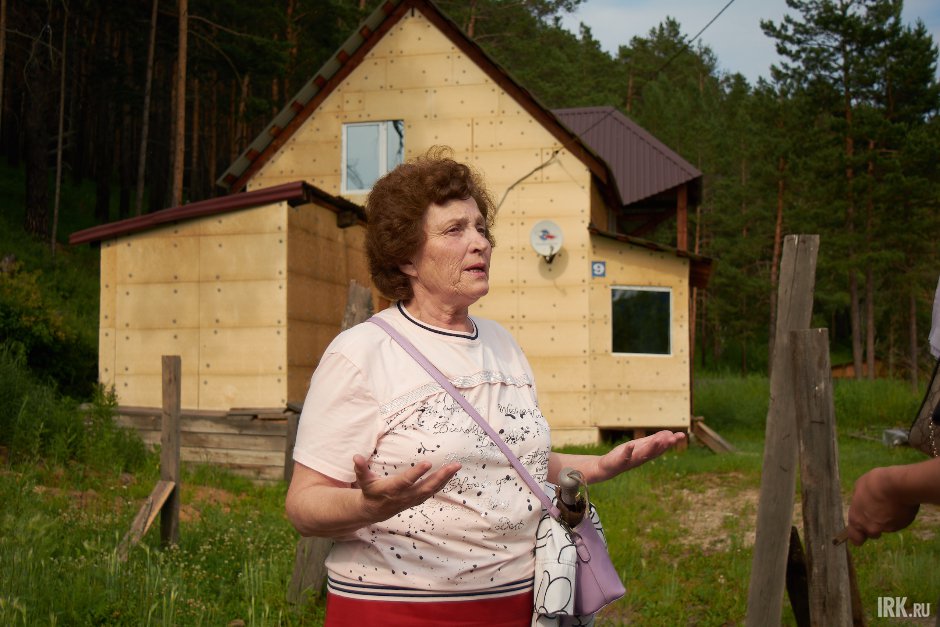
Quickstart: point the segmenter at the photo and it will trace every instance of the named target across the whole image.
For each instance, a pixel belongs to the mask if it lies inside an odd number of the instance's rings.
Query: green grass
[[[284,485],[259,486],[209,466],[184,467],[180,545],[168,550],[159,549],[159,531],[152,529],[124,564],[116,559],[116,547],[159,475],[157,456],[149,455],[134,475],[72,462],[15,464],[0,473],[0,625],[226,625],[239,619],[247,625],[322,625],[322,604],[294,607],[285,600],[297,537],[283,514]],[[767,379],[717,378],[700,380],[696,390],[696,411],[739,450],[735,454],[716,455],[699,446],[667,455],[591,490],[610,538],[612,556],[628,587],[628,596],[602,611],[597,625],[743,625],[750,574],[767,402]],[[878,596],[907,596],[910,602],[935,602],[940,586],[939,509],[928,506],[910,528],[851,549],[858,576],[862,602],[869,625],[896,625],[904,623],[875,617]],[[923,458],[908,448],[893,449],[858,434],[877,435],[881,428],[903,424],[920,400],[900,382],[839,382],[835,392],[840,432],[838,444],[843,491],[847,498],[855,479],[873,466],[913,462]],[[795,624],[785,597],[783,624]],[[565,450],[603,452],[607,447],[573,447]]]

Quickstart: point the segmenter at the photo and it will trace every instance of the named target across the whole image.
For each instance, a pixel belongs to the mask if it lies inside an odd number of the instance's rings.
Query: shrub
[[[96,375],[97,350],[92,339],[67,323],[60,310],[47,295],[41,270],[23,271],[20,263],[7,257],[0,272],[0,337],[21,346],[27,365],[38,377],[55,382],[63,393],[86,399],[92,394]]]
[[[32,376],[25,362],[25,352],[21,344],[8,342],[0,346],[0,445],[8,446],[10,461],[15,462],[33,462],[41,459],[50,464],[60,464],[70,461],[81,462],[94,469],[122,471],[138,469],[146,459],[145,447],[136,434],[119,429],[113,422],[112,413],[116,403],[114,393],[98,388],[89,410],[81,410],[75,400],[59,394],[54,386],[37,380]]]

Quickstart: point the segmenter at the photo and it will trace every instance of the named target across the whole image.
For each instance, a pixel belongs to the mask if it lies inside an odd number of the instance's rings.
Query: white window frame
[[[673,333],[674,299],[673,288],[669,287],[653,286],[621,285],[611,285],[609,302],[610,304],[610,324],[611,354],[617,356],[672,357],[674,348]],[[668,293],[669,297],[669,310],[667,323],[668,339],[668,352],[664,353],[614,352],[614,290],[625,290]]]
[[[350,189],[347,180],[347,133],[349,128],[356,127],[374,126],[379,128],[378,163],[378,176],[380,177],[389,172],[388,155],[388,138],[390,133],[394,133],[394,123],[400,123],[404,129],[403,120],[383,120],[379,121],[344,123],[342,127],[341,180],[341,194],[366,194],[372,189]],[[404,138],[402,138],[402,146],[404,154]]]

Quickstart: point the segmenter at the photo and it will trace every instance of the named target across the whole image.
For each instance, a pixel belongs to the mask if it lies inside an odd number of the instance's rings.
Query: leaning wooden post
[[[826,329],[807,329],[790,332],[793,372],[793,389],[798,433],[804,532],[808,566],[810,621],[812,625],[852,625],[851,597],[846,545],[833,543],[833,538],[844,528],[829,351],[828,333]]]
[[[288,418],[285,445],[284,476],[284,481],[289,485],[292,478],[294,464],[292,456],[299,424],[299,414],[291,414]]]
[[[746,627],[767,627],[780,624],[796,482],[797,438],[792,392],[791,361],[789,351],[789,331],[808,328],[811,320],[819,235],[790,235],[785,238],[778,289],[778,306],[770,383],[770,393],[757,517],[756,536],[748,594]]]
[[[173,482],[175,486],[161,509],[161,542],[163,546],[177,544],[179,539],[180,487],[180,425],[181,403],[181,356],[166,356],[162,356],[162,371],[163,375],[162,390],[163,397],[161,445],[161,481]]]

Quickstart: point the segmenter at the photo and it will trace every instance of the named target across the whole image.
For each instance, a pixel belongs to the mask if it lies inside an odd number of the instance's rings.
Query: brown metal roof
[[[686,183],[692,183],[689,201],[695,205],[700,194],[702,173],[640,126],[613,107],[603,106],[552,110],[553,114],[608,164],[612,172],[624,206],[647,199]]]
[[[93,227],[73,233],[69,237],[69,244],[77,244],[105,240],[146,230],[166,224],[242,209],[286,201],[292,206],[314,202],[339,213],[349,214],[359,221],[364,223],[365,213],[361,207],[343,198],[333,196],[303,181],[298,181],[249,192],[239,193],[192,203]]]
[[[660,252],[671,254],[681,258],[686,258],[690,260],[690,283],[692,287],[705,288],[711,275],[713,264],[713,259],[648,240],[628,235],[601,230],[593,224],[589,224],[588,230],[591,234]]]

